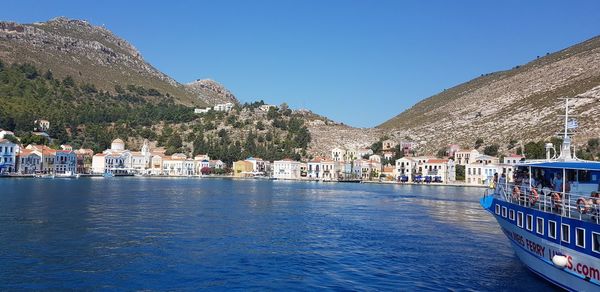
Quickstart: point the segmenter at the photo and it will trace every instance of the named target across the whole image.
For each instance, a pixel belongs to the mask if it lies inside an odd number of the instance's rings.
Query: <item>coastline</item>
[[[355,182],[333,181],[324,181],[316,179],[283,179],[265,178],[243,177],[237,177],[229,175],[215,175],[201,176],[197,175],[191,176],[163,175],[155,175],[135,176],[130,175],[126,176],[116,176],[112,178],[120,178],[124,177],[133,178],[157,178],[161,179],[174,178],[183,178],[206,179],[219,179],[242,180],[253,180],[276,181],[303,182],[330,183],[350,183],[373,184],[398,185],[411,185],[434,186],[457,187],[464,187],[484,189],[488,187],[481,185],[473,185],[462,183],[419,183],[409,182],[403,183],[392,181],[365,181]],[[36,179],[35,175],[31,174],[22,175],[14,174],[12,175],[6,175],[0,176],[0,178],[27,178]],[[80,178],[102,178],[103,176],[99,174],[80,174]]]

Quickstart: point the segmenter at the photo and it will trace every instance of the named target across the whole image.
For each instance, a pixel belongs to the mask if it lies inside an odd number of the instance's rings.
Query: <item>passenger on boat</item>
[[[502,173],[502,174],[498,180],[498,182],[496,185],[496,193],[504,195],[505,193],[506,178],[506,174],[504,173]]]
[[[552,183],[552,187],[555,192],[560,192],[564,191],[562,189],[563,186],[561,185],[563,184],[562,177],[560,174],[555,174]]]

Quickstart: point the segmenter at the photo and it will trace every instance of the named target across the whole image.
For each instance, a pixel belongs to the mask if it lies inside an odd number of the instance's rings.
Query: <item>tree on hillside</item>
[[[497,156],[498,155],[499,145],[497,144],[491,144],[493,145],[486,146],[483,151],[485,155],[493,156]]]
[[[484,142],[482,138],[477,138],[475,142],[474,148],[477,149],[481,147]]]

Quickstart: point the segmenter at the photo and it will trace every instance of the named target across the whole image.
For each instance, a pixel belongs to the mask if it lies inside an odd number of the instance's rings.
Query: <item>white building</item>
[[[187,156],[181,153],[177,153],[170,156],[164,157],[162,160],[162,174],[167,175],[180,176],[184,175],[188,175],[188,173],[194,173],[194,163],[192,162],[190,170],[190,165],[187,161]]]
[[[270,162],[256,157],[250,157],[244,160],[251,163],[252,163],[253,172],[256,173],[261,173],[266,175],[266,174],[270,173],[271,167]]]
[[[263,106],[262,104],[259,108],[261,111],[268,112],[270,108],[274,108],[277,106],[273,105],[265,104]]]
[[[301,164],[299,161],[295,161],[290,159],[280,160],[274,161],[273,166],[273,177],[279,179],[300,179],[300,172]]]
[[[525,158],[524,156],[515,154],[511,154],[503,158],[503,163],[506,164],[514,165],[520,162],[521,162],[521,160]]]
[[[21,174],[34,174],[42,171],[42,155],[40,151],[36,150],[26,149],[22,149],[17,157],[18,171]]]
[[[366,156],[369,157],[367,156],[373,155],[373,153],[372,149],[368,148],[362,148],[357,150],[357,158],[362,158]]]
[[[456,177],[456,170],[455,165],[453,160],[449,159],[430,159],[423,163],[423,170],[422,175],[427,176],[435,177],[439,177],[441,181],[445,183],[455,181]]]
[[[11,172],[16,172],[16,158],[17,144],[13,143],[6,139],[0,139],[0,173]]]
[[[333,148],[331,151],[331,157],[333,161],[344,161],[346,152],[344,149],[338,148]]]
[[[316,158],[307,162],[307,177],[310,178],[319,179],[323,178],[322,167],[322,163],[320,158]]]
[[[490,164],[475,163],[466,165],[465,170],[465,183],[473,185],[481,185],[488,186],[492,182],[494,174],[498,174],[499,178],[504,172],[508,181],[511,182],[512,180],[514,169],[513,165],[505,164]]]
[[[0,129],[0,139],[4,139],[5,137],[9,135],[11,136],[15,136],[14,133],[14,132],[6,130]]]
[[[131,151],[125,149],[125,145],[123,140],[117,138],[111,142],[111,148],[104,151],[93,156],[92,161],[92,172],[98,174],[108,173],[119,174],[124,174],[132,172],[132,158]]]
[[[410,180],[411,180],[413,176],[416,169],[417,163],[417,161],[412,158],[408,157],[403,157],[395,161],[394,176],[396,180],[399,180],[401,176],[405,176]]]
[[[209,112],[212,109],[209,107],[205,108],[195,108],[194,111],[195,114],[200,114]]]
[[[224,112],[228,112],[233,108],[234,104],[229,102],[227,103],[214,105],[213,110],[218,111]]]
[[[144,143],[140,151],[131,152],[131,169],[137,173],[143,174],[147,173],[148,169],[149,169],[152,156],[150,151],[149,144],[148,140],[144,140]]]
[[[225,165],[223,161],[219,160],[209,160],[209,167],[213,169],[224,169]]]
[[[459,165],[466,165],[473,162],[473,158],[480,156],[480,152],[474,149],[472,150],[466,150],[456,151],[454,155],[454,161]]]
[[[375,155],[370,155],[369,158],[369,160],[375,161],[381,163],[382,161],[382,159],[380,155],[374,154]]]
[[[339,179],[338,178],[338,166],[337,168],[338,163],[332,160],[327,159],[323,159],[322,161],[321,159],[322,173],[322,179],[330,181]]]

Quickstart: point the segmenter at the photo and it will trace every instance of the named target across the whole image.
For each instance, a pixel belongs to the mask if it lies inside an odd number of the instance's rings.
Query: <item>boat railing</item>
[[[580,193],[574,193],[555,191],[547,187],[530,187],[526,185],[509,183],[499,184],[492,190],[495,196],[503,200],[526,207],[574,219],[590,221],[600,224],[600,192],[594,192],[588,195]]]

